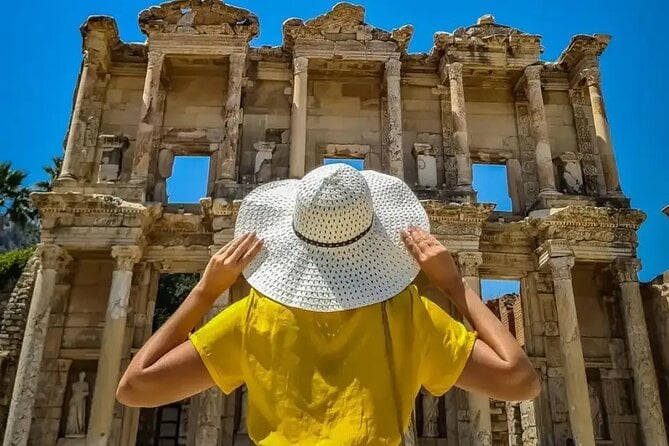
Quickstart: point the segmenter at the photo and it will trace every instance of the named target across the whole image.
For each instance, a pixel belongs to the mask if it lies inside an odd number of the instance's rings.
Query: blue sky
[[[639,252],[643,262],[642,279],[650,279],[669,267],[669,219],[659,211],[669,202],[669,183],[666,178],[669,155],[665,109],[669,101],[669,94],[665,85],[666,69],[664,20],[669,14],[669,4],[666,0],[614,1],[585,0],[580,2],[503,1],[449,2],[431,0],[397,1],[368,0],[363,3],[367,9],[367,22],[386,29],[412,23],[416,30],[409,51],[427,51],[432,45],[433,32],[471,25],[483,14],[492,13],[499,23],[511,25],[529,32],[543,35],[544,60],[554,61],[575,33],[610,33],[614,38],[602,58],[603,86],[623,188],[635,207],[647,213],[649,218],[640,231],[641,246]],[[11,160],[15,167],[28,171],[31,183],[43,177],[40,167],[61,151],[72,101],[72,94],[81,60],[81,39],[78,27],[89,14],[102,14],[116,16],[122,38],[127,41],[144,41],[136,22],[139,11],[157,2],[132,0],[116,1],[88,0],[69,3],[33,1],[30,9],[39,12],[13,15],[0,26],[0,36],[3,42],[3,68],[0,72],[0,102],[4,114],[0,122],[0,160]],[[319,0],[303,2],[285,0],[281,2],[238,0],[232,4],[250,9],[260,17],[261,34],[252,45],[278,45],[281,41],[281,22],[290,17],[310,18],[330,9],[335,2]],[[181,191],[180,183],[172,184],[172,191]],[[494,173],[487,181],[494,182]]]

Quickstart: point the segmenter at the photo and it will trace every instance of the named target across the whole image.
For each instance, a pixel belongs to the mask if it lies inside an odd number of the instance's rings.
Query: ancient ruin
[[[415,426],[421,445],[667,445],[669,276],[642,290],[638,280],[637,233],[645,215],[631,207],[620,186],[601,87],[598,59],[610,41],[606,35],[575,35],[556,61],[542,61],[541,36],[496,23],[492,16],[482,16],[475,25],[437,33],[430,53],[407,53],[413,27],[384,30],[365,23],[365,8],[343,3],[312,20],[290,19],[283,24],[283,44],[278,47],[254,47],[249,44],[260,31],[259,19],[251,12],[213,0],[179,0],[141,11],[138,21],[147,43],[123,43],[113,17],[92,16],[82,25],[83,59],[66,145],[63,170],[53,191],[32,196],[42,221],[41,245],[8,300],[0,324],[0,415],[5,445],[246,445],[244,389],[225,397],[216,388],[177,404],[147,411],[124,407],[115,402],[115,387],[130,358],[151,334],[158,286],[162,274],[202,272],[211,252],[230,240],[240,199],[257,185],[274,179],[298,178],[328,159],[354,160],[404,179],[424,201],[435,234],[451,250],[469,284],[478,289],[482,278],[519,280],[521,313],[511,312],[543,385],[537,400],[503,403],[455,389],[438,399],[421,393],[416,401]],[[197,203],[173,203],[167,187],[176,157],[207,156],[210,171],[190,180],[206,185],[207,194]],[[499,212],[493,204],[479,202],[473,186],[473,165],[491,164],[505,167],[512,210]],[[242,280],[218,301],[211,315],[243,296],[249,287]],[[419,277],[417,281],[425,295],[440,292]]]

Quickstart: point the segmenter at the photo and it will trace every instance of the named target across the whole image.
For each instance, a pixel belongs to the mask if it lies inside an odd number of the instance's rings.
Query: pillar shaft
[[[195,444],[203,446],[215,446],[219,445],[221,432],[221,420],[224,404],[223,395],[218,387],[215,386],[195,396],[192,400],[192,404],[196,407],[194,412],[197,418],[195,437]],[[219,297],[205,317],[204,322],[206,323],[227,307],[230,303],[230,298],[229,291],[227,291]]]
[[[387,160],[387,173],[402,179],[404,178],[403,152],[402,125],[401,94],[400,80],[401,78],[401,62],[397,59],[389,59],[385,64],[386,105],[387,109],[387,126],[386,130],[387,152],[385,159]]]
[[[154,131],[159,123],[158,121],[162,112],[162,108],[160,104],[160,97],[161,77],[165,59],[165,55],[161,51],[153,50],[148,53],[148,61],[144,87],[142,98],[142,104],[138,129],[135,145],[131,180],[134,182],[146,182],[148,176],[153,147]]]
[[[538,179],[540,189],[540,193],[556,194],[556,188],[547,123],[541,85],[541,72],[544,66],[536,65],[525,68],[526,88],[526,95],[528,99],[530,111],[531,133],[534,140]]]
[[[468,392],[469,417],[470,431],[470,445],[488,446],[492,446],[492,429],[491,420],[490,401],[489,396],[473,392]],[[460,252],[457,258],[461,273],[468,286],[480,296],[481,290],[478,268],[482,262],[482,254],[478,252]],[[472,328],[468,321],[465,321],[466,326],[470,329]]]
[[[97,73],[100,63],[98,51],[91,49],[84,51],[84,59],[71,120],[68,132],[66,146],[59,180],[75,180],[79,179],[79,166],[84,161],[81,157],[81,151],[84,146],[85,137],[89,112],[97,78]]]
[[[290,178],[301,178],[305,173],[307,118],[308,94],[308,58],[304,57],[298,57],[293,60],[294,70],[293,93],[291,117],[289,167],[289,174]]]
[[[600,73],[598,69],[594,68],[585,69],[583,74],[586,80],[590,97],[597,148],[600,156],[607,192],[609,195],[621,195],[621,190],[616,161],[611,141],[610,130],[601,90]]]
[[[113,246],[112,255],[116,260],[116,268],[113,273],[104,328],[102,336],[95,386],[92,398],[90,419],[87,435],[87,445],[92,446],[109,444],[116,401],[115,395],[118,384],[123,353],[127,313],[134,265],[140,259],[140,249],[136,246]]]
[[[8,446],[23,446],[27,445],[44,350],[52,299],[54,295],[57,275],[57,271],[63,267],[70,259],[69,255],[61,248],[55,245],[42,245],[37,249],[41,259],[41,266],[37,273],[20,354],[17,369],[7,421],[3,445]]]
[[[457,187],[461,190],[472,190],[472,168],[466,115],[464,89],[462,73],[463,65],[460,63],[451,63],[446,66],[449,81],[451,104],[451,108],[453,123],[453,140],[457,169]]]
[[[548,262],[552,273],[560,336],[561,340],[565,387],[567,395],[570,423],[573,437],[577,446],[595,446],[594,430],[591,417],[588,387],[585,369],[585,363],[582,348],[571,275],[571,269],[574,264],[574,256],[551,257]]]
[[[652,355],[637,275],[640,265],[638,259],[617,259],[614,265],[614,269],[621,293],[622,310],[625,323],[627,342],[634,381],[635,393],[641,430],[646,445],[667,446],[666,427],[664,423],[658,385]]]
[[[229,74],[227,94],[227,99],[225,105],[225,135],[222,147],[219,151],[219,171],[217,180],[222,180],[228,182],[237,182],[237,161],[239,157],[238,152],[241,121],[241,104],[242,86],[246,65],[246,53],[236,53],[230,55],[229,66]]]

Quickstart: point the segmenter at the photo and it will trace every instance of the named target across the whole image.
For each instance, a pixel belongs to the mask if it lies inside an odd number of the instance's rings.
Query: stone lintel
[[[556,240],[548,240],[541,244],[535,251],[537,258],[539,270],[545,268],[551,258],[564,257],[575,257],[575,255],[572,248],[567,240],[558,239]]]
[[[192,56],[203,55],[209,57],[223,56],[240,53],[246,53],[248,50],[248,44],[246,40],[237,36],[217,35],[168,34],[157,34],[151,36],[150,41],[151,50],[158,50],[162,52],[167,56]]]
[[[157,265],[159,270],[163,272],[202,272],[210,258],[209,245],[195,245],[193,246],[150,246],[145,249],[143,260]]]

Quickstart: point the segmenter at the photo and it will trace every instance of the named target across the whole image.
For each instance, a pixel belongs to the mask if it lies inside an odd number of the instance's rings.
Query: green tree
[[[27,176],[25,172],[13,169],[10,162],[0,162],[0,211],[9,221],[22,227],[24,227],[35,218],[36,212],[30,205],[29,195],[31,190],[23,184]]]
[[[42,192],[48,192],[52,190],[54,182],[58,177],[61,171],[63,159],[60,155],[52,158],[52,165],[43,166],[42,169],[48,176],[47,180],[37,182],[35,185],[35,190]]]
[[[199,280],[199,274],[179,273],[174,274],[169,274],[161,275],[159,282],[157,295],[154,313],[153,326],[154,331],[158,329],[176,310]]]

